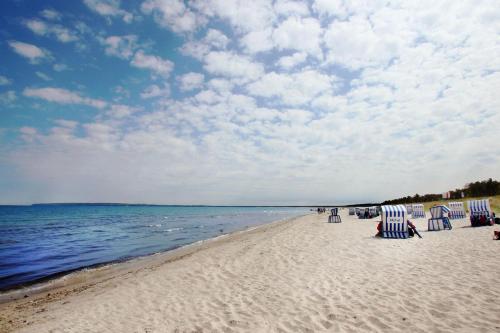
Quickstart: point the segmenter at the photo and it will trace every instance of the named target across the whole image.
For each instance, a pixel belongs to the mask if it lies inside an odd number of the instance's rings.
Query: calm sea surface
[[[137,257],[176,248],[191,243],[249,227],[308,213],[308,208],[258,207],[189,207],[167,206],[127,206],[117,205],[111,206],[89,205],[37,205],[35,206],[0,206],[0,290],[4,290],[18,285],[28,283],[80,268]]]

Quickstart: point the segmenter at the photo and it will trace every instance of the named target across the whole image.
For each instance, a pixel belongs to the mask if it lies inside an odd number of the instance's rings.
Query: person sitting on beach
[[[408,227],[408,231],[409,237],[414,237],[415,233],[415,229],[416,229],[415,225],[409,220],[407,220]]]
[[[486,216],[485,214],[481,214],[479,220],[479,224],[482,226],[487,225],[487,221]]]
[[[420,238],[422,238],[418,232],[417,233],[416,226],[409,220],[407,220],[408,228],[408,236],[413,238],[416,233],[419,237]],[[378,225],[377,226],[377,234],[374,236],[378,237],[382,237],[383,235],[383,221],[379,221]]]

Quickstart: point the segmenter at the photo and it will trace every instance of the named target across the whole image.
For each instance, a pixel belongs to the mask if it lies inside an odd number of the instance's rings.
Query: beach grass
[[[471,197],[473,198],[453,199],[446,199],[435,201],[424,202],[424,207],[426,211],[430,209],[432,207],[436,205],[446,205],[450,202],[464,202],[464,206],[467,210],[467,205],[466,201],[474,199],[478,199],[489,198],[487,197]],[[497,214],[500,213],[500,195],[495,195],[497,196],[491,196],[489,197],[492,210]]]

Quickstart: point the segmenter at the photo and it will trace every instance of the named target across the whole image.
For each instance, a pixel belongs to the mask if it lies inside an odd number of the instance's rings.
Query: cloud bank
[[[99,201],[183,204],[327,204],[382,200],[416,193],[441,192],[486,177],[500,178],[498,132],[500,121],[500,102],[497,96],[500,85],[500,5],[496,3],[421,1],[417,3],[378,1],[209,1],[145,0],[134,12],[122,9],[120,1],[84,0],[92,12],[108,18],[121,18],[128,25],[138,15],[182,41],[174,56],[154,51],[138,33],[113,31],[100,38],[101,56],[122,61],[135,71],[142,70],[151,76],[135,93],[137,100],[126,102],[95,97],[91,98],[65,88],[28,86],[23,91],[24,97],[62,105],[72,104],[90,106],[100,111],[92,121],[68,122],[59,118],[48,131],[30,125],[18,129],[24,143],[2,154],[0,162],[15,166],[20,181],[15,191],[0,198],[3,202],[60,201]],[[8,44],[19,54],[34,63],[46,57],[47,51],[30,44],[12,41]]]

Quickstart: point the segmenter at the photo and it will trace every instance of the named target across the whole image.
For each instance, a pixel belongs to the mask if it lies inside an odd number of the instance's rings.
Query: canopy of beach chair
[[[449,213],[450,211],[450,210],[447,206],[443,205],[438,205],[430,208],[430,212],[432,217],[435,218],[439,217],[443,217],[445,213]]]
[[[445,215],[450,213],[450,209],[444,205],[438,205],[430,208],[431,217],[428,221],[428,231],[437,231],[447,229],[451,230],[451,224],[447,215]]]
[[[412,207],[412,218],[425,218],[424,204],[413,204]]]
[[[463,202],[449,202],[448,204],[450,209],[449,218],[452,219],[462,219],[466,217],[464,206]]]
[[[382,208],[382,236],[385,238],[408,238],[407,212],[404,205],[383,205]]]
[[[489,199],[482,199],[480,200],[469,200],[468,203],[469,210],[471,214],[471,215],[484,213],[488,213],[488,216],[491,216],[491,210],[490,206]]]

